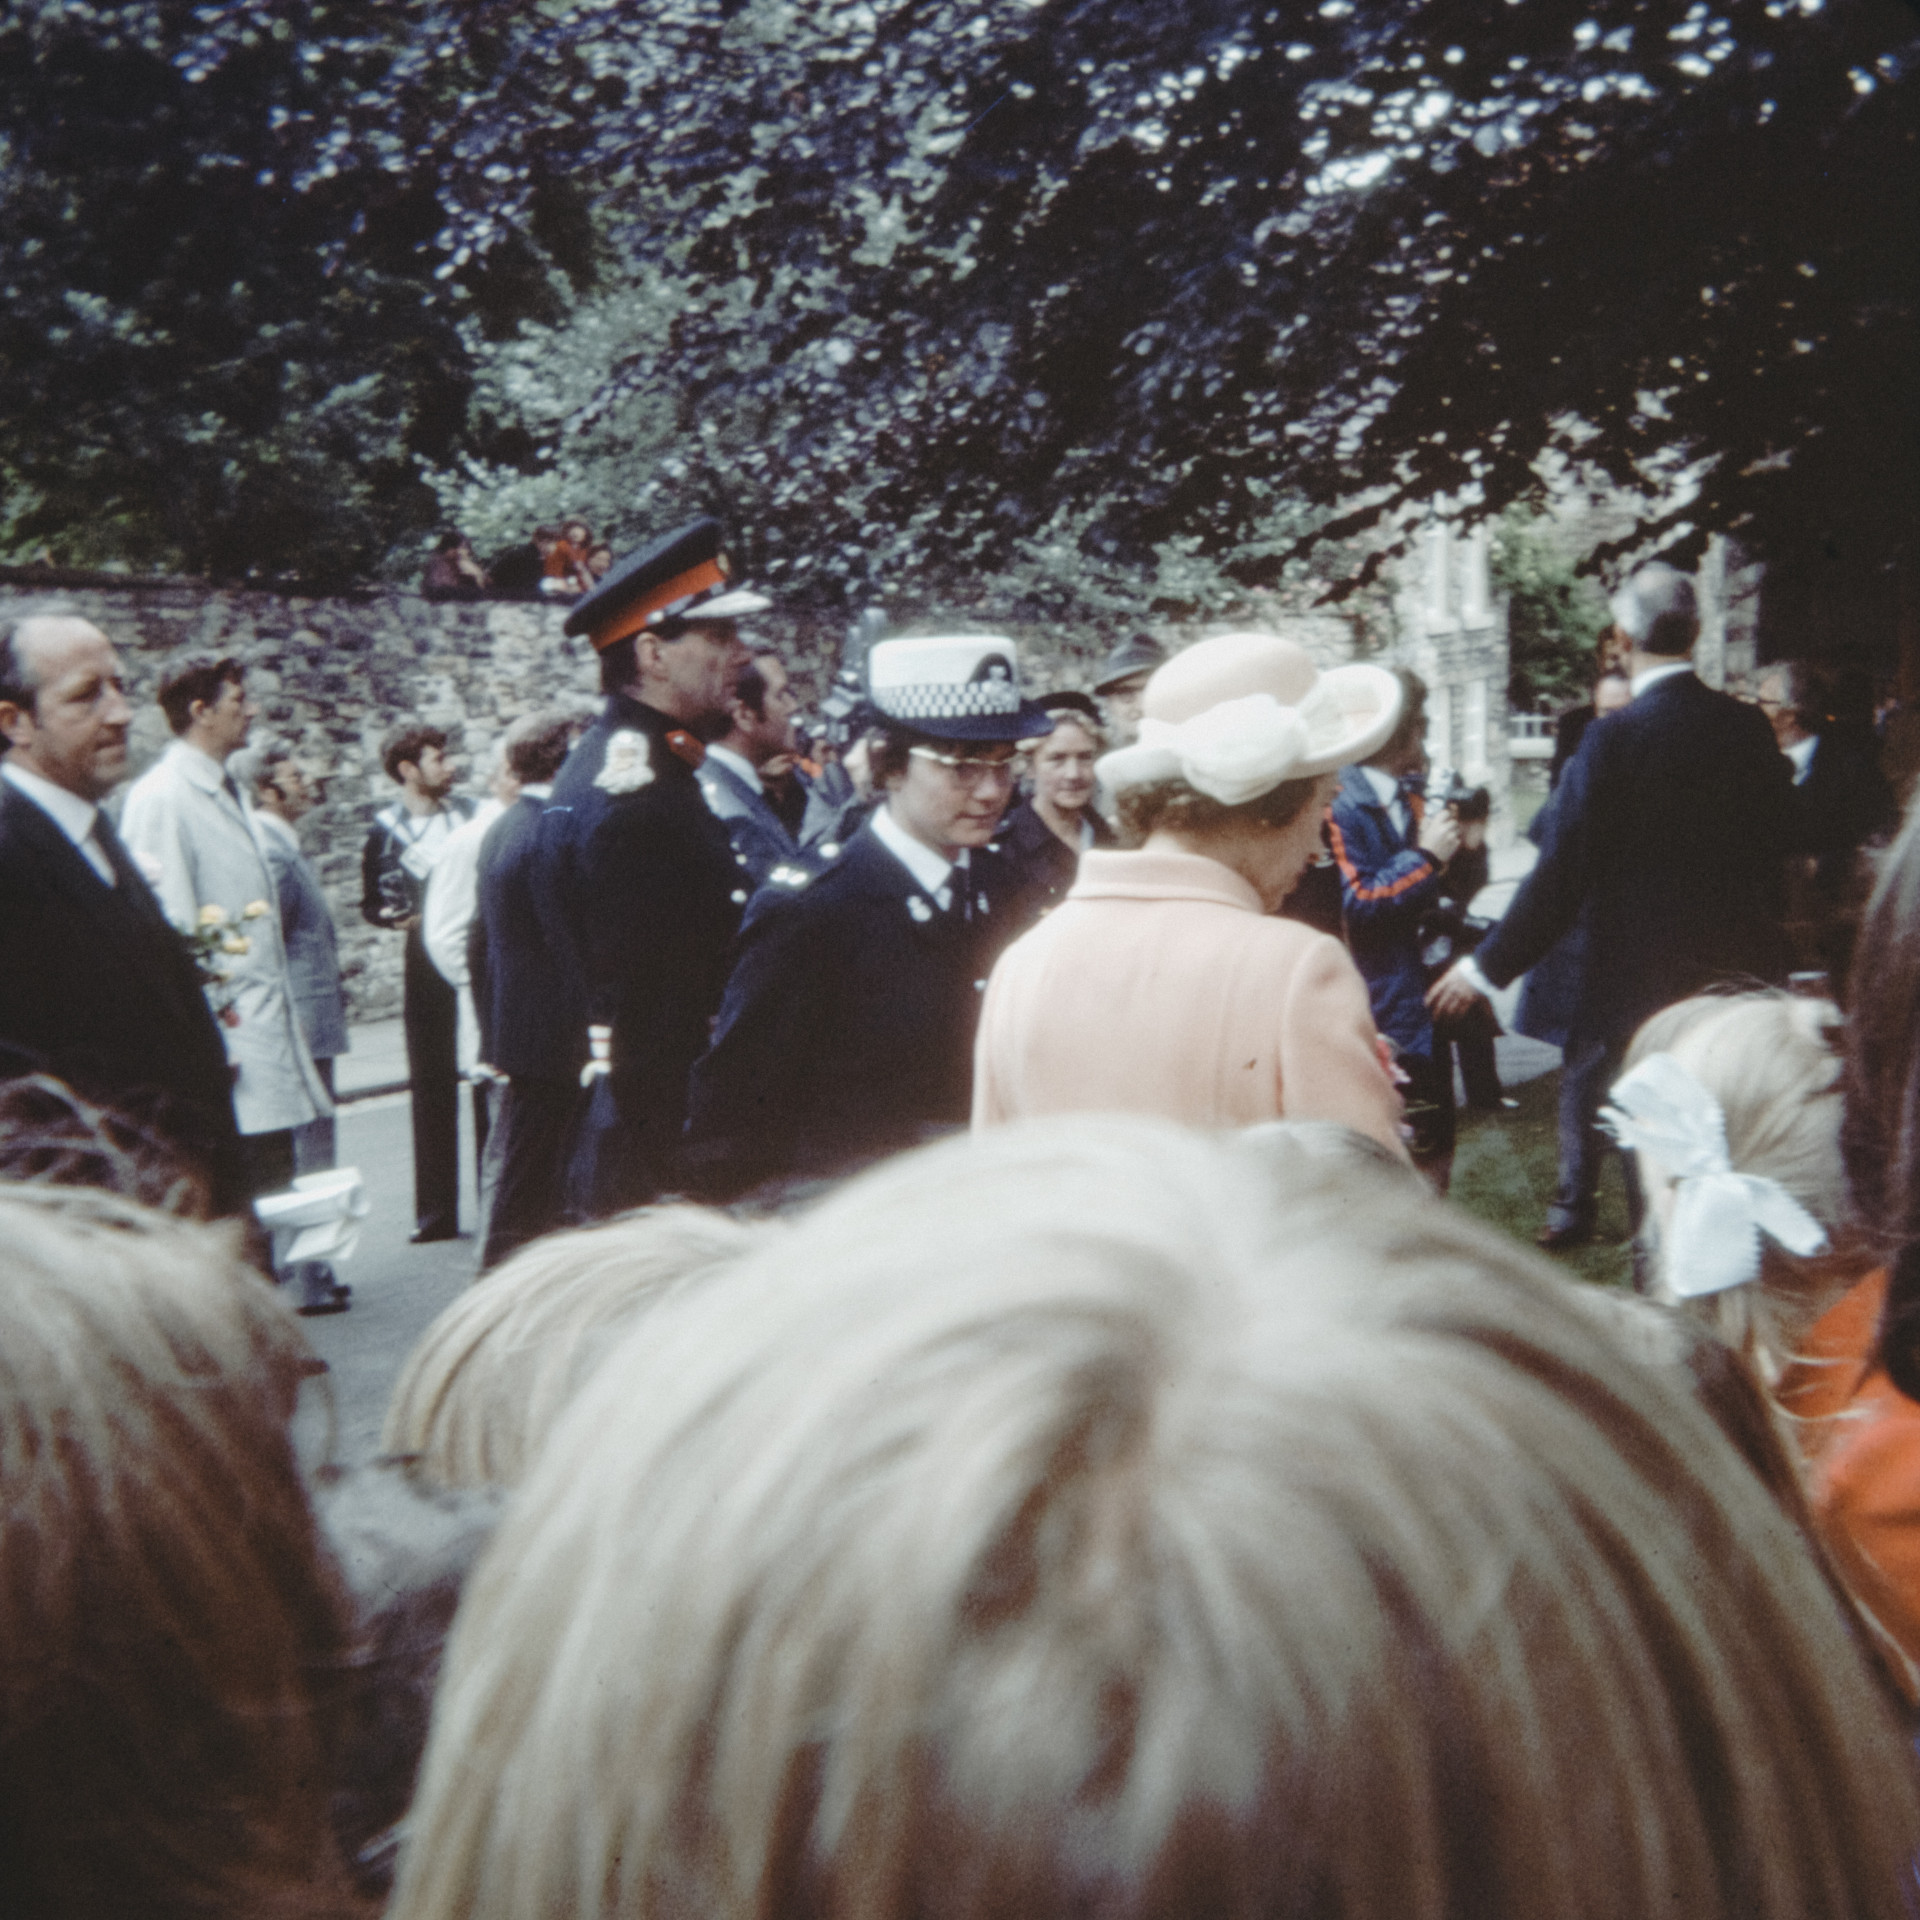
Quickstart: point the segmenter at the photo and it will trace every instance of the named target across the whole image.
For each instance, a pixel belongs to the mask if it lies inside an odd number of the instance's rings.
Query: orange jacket
[[[1885,1272],[1876,1272],[1849,1290],[1809,1331],[1800,1360],[1782,1377],[1780,1403],[1800,1421],[1809,1497],[1827,1543],[1850,1588],[1913,1662],[1920,1662],[1920,1405],[1902,1395],[1872,1358],[1886,1285]]]

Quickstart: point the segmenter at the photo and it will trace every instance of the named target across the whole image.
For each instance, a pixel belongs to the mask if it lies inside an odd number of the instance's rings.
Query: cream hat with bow
[[[1287,781],[1313,777],[1369,757],[1389,740],[1401,716],[1401,686],[1395,675],[1380,667],[1356,663],[1321,671],[1300,644],[1268,632],[1234,632],[1206,638],[1176,655],[1153,673],[1146,686],[1138,741],[1101,758],[1097,771],[1108,791],[1116,792],[1177,778],[1223,805],[1245,805]]]

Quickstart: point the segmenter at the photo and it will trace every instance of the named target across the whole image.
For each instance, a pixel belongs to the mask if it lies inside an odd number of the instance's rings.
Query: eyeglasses
[[[915,745],[909,748],[910,756],[941,766],[961,781],[973,785],[1013,780],[1016,762],[1011,754],[1004,757],[970,756],[946,753],[925,745]]]

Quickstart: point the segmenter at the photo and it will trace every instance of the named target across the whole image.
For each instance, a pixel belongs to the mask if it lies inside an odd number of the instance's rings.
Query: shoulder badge
[[[609,737],[603,766],[593,783],[597,788],[616,795],[634,792],[652,781],[655,775],[650,762],[650,743],[645,732],[633,729],[619,729]]]

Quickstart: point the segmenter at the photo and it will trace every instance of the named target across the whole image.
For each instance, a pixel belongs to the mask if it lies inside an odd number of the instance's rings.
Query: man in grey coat
[[[333,1106],[299,1026],[276,904],[277,892],[262,843],[226,762],[245,743],[255,713],[245,694],[243,669],[232,660],[187,659],[161,681],[160,701],[176,737],[163,756],[129,791],[122,819],[122,838],[144,869],[170,921],[189,932],[216,912],[228,933],[229,1002],[220,1015],[230,1062],[237,1068],[234,1105],[255,1196],[283,1190],[294,1176],[294,1130],[331,1112]]]
[[[321,781],[301,764],[291,740],[276,737],[258,746],[245,746],[228,760],[228,769],[252,806],[252,819],[273,878],[295,1012],[317,1072],[330,1098],[335,1093],[335,1060],[348,1051],[349,1038],[335,922],[320,879],[301,847],[296,824],[322,801]],[[294,1170],[298,1174],[329,1170],[337,1164],[336,1120],[331,1110],[293,1130]],[[345,1311],[351,1292],[324,1262],[303,1264],[301,1312],[310,1315]]]

